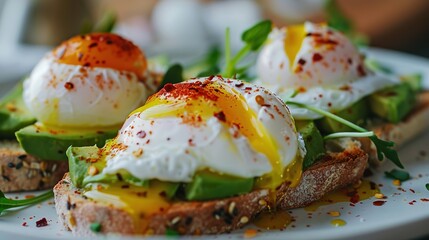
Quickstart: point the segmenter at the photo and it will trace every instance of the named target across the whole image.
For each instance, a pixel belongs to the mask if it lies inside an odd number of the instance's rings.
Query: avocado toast
[[[34,190],[51,188],[67,170],[66,151],[69,146],[95,145],[102,147],[106,140],[116,136],[120,124],[131,109],[140,105],[159,83],[162,74],[155,70],[148,70],[147,61],[142,51],[131,42],[117,35],[108,33],[92,33],[71,38],[50,52],[36,65],[31,74],[4,97],[0,104],[0,139],[5,139],[0,146],[0,159],[3,178],[0,181],[0,190],[7,191]]]

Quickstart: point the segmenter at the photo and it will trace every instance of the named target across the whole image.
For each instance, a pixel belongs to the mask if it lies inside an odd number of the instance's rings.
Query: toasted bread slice
[[[134,224],[133,217],[130,213],[123,209],[86,198],[79,189],[73,187],[68,174],[54,187],[56,210],[62,223],[77,236],[90,236],[94,234],[90,229],[90,225],[95,222],[101,223],[101,233],[116,233],[130,235],[142,233],[149,234],[164,234],[168,228],[177,231],[181,234],[216,234],[231,231],[242,227],[253,220],[258,214],[267,209],[273,204],[273,199],[268,190],[257,190],[247,194],[220,200],[181,202],[172,203],[170,207],[161,212],[148,216],[149,225],[146,230]],[[303,207],[319,199],[325,194],[333,190],[358,181],[362,176],[367,164],[367,155],[360,147],[359,142],[347,140],[340,145],[346,148],[341,152],[332,152],[328,154],[320,161],[305,171],[297,187],[290,187],[289,183],[285,183],[277,190],[277,207],[284,209]]]
[[[369,126],[369,129],[373,130],[378,137],[382,139],[395,142],[395,148],[398,149],[419,135],[425,132],[425,130],[429,128],[429,91],[426,91],[418,95],[417,103],[416,107],[407,116],[404,120],[397,124],[388,123],[382,122],[374,123]],[[367,138],[362,138],[358,140],[362,142],[362,147],[369,155],[370,163],[377,165],[381,162],[378,160],[375,145]]]
[[[39,190],[52,188],[62,177],[68,170],[68,165],[67,161],[47,161],[39,159],[27,154],[19,145],[17,141],[11,140],[0,141],[0,171],[1,175],[0,180],[0,190],[4,192]]]

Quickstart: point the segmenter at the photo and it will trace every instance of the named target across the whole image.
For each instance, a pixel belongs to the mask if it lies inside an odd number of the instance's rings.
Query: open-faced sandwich
[[[322,138],[313,124],[307,124],[301,135],[297,133],[295,123],[283,101],[266,89],[242,81],[213,76],[191,80],[176,84],[167,84],[141,107],[131,113],[116,137],[101,148],[94,146],[68,148],[70,171],[54,188],[56,208],[61,220],[75,235],[88,236],[96,232],[130,234],[162,234],[173,231],[183,234],[212,234],[226,232],[239,228],[250,222],[261,212],[275,208],[287,209],[305,206],[332,190],[352,183],[360,179],[367,163],[367,156],[356,140],[343,140],[335,145],[336,152],[325,149]]]
[[[258,83],[278,94],[288,105],[294,118],[298,120],[313,121],[317,127],[324,135],[341,132],[361,131],[360,126],[373,130],[381,139],[394,141],[398,147],[425,130],[429,125],[429,94],[423,91],[421,75],[417,74],[399,76],[386,73],[376,61],[366,58],[353,44],[347,37],[340,32],[329,27],[325,24],[316,24],[307,22],[299,25],[294,25],[279,29],[274,28],[259,55],[257,65]],[[362,138],[363,147],[369,154],[371,160],[378,159],[375,147],[367,138]],[[321,112],[330,112],[350,122],[355,126],[325,116]],[[301,105],[312,106],[311,110]]]
[[[143,103],[149,95],[155,91],[160,81],[160,76],[148,70],[147,61],[142,51],[131,42],[117,35],[109,33],[92,33],[71,38],[47,54],[35,67],[29,76],[4,98],[0,104],[0,137],[4,140],[0,141],[0,190],[5,191],[34,190],[51,188],[63,175],[67,170],[66,151],[70,145],[77,146],[94,145],[103,146],[106,140],[114,137],[129,112]]]

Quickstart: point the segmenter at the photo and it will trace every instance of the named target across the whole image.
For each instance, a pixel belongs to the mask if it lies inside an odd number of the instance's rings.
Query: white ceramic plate
[[[374,206],[373,202],[378,199],[371,198],[358,203],[353,207],[347,202],[323,206],[313,213],[310,220],[307,210],[301,209],[292,210],[291,215],[297,220],[282,231],[276,230],[260,232],[254,238],[259,239],[396,239],[406,239],[429,236],[429,228],[427,224],[429,220],[429,203],[420,199],[429,198],[429,192],[424,185],[429,182],[429,152],[427,143],[429,142],[429,132],[426,132],[402,148],[399,154],[408,171],[410,172],[412,179],[402,183],[401,190],[392,184],[392,180],[384,177],[384,171],[393,169],[392,164],[388,163],[377,169],[373,170],[374,175],[367,179],[382,185],[381,192],[387,196],[386,203],[382,206]],[[0,239],[63,239],[72,238],[71,234],[63,229],[58,222],[52,199],[39,205],[27,208],[21,211],[7,211],[0,219]],[[429,61],[426,59],[395,52],[377,49],[369,49],[368,55],[375,58],[392,67],[399,73],[410,73],[419,72],[425,75],[425,86],[429,89]],[[205,236],[200,239],[243,239],[244,229],[233,233],[216,236]],[[326,213],[330,211],[339,211],[342,216],[336,217],[345,221],[346,225],[339,227],[332,226],[331,222],[334,218]],[[44,217],[48,220],[49,226],[36,228],[36,221]],[[102,237],[116,239],[120,239],[114,236]],[[6,89],[5,85],[0,84],[0,89]],[[16,195],[22,197],[30,193]],[[15,197],[15,194],[10,194],[9,197]],[[28,226],[22,226],[25,221]],[[255,229],[254,225],[248,227]]]

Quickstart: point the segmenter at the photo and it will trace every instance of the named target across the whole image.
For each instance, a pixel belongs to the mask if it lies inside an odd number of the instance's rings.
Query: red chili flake
[[[36,227],[43,227],[48,225],[48,223],[46,219],[47,218],[43,218],[37,221],[36,222]]]
[[[145,138],[147,134],[146,133],[146,132],[142,130],[142,131],[137,132],[136,136],[137,134],[137,137],[141,138]]]
[[[221,112],[214,113],[214,117],[215,117],[220,121],[224,122],[226,121],[226,117],[223,111],[219,111]]]
[[[314,62],[320,61],[324,58],[323,57],[321,54],[317,53],[315,53],[312,58],[313,63]]]
[[[164,85],[164,88],[166,92],[170,92],[174,90],[175,88],[175,86],[173,84],[169,83],[168,83]]]
[[[339,88],[339,89],[344,91],[348,91],[352,89],[351,88],[349,85],[345,85]]]
[[[224,80],[222,76],[221,75],[217,75],[215,76],[222,80]]]
[[[246,87],[245,90],[249,90],[248,91],[252,90],[252,87]]]
[[[323,36],[319,33],[314,33],[310,32],[306,34],[306,37],[312,37],[310,36],[319,37]]]
[[[237,84],[235,84],[235,87],[239,87],[238,88],[243,86],[244,84],[245,83],[241,82]]]
[[[387,202],[385,201],[377,200],[379,201],[374,201],[373,204],[375,206],[381,206],[385,204]]]
[[[376,183],[375,183],[371,181],[370,182],[370,188],[371,190],[375,190],[377,187]]]
[[[260,105],[264,105],[265,104],[265,100],[264,99],[261,95],[257,95],[255,98],[256,102]]]
[[[27,227],[27,225],[28,227],[27,222],[23,222],[22,225],[22,226]]]
[[[74,84],[71,82],[66,82],[64,85],[64,86],[67,90],[71,90],[74,89]]]
[[[318,44],[336,45],[339,43],[336,41],[331,39],[323,38],[319,38],[314,41]]]
[[[417,201],[415,200],[411,201],[407,204],[411,205],[415,205],[413,204]]]
[[[88,48],[92,48],[98,46],[98,43],[94,42],[95,43],[91,43],[88,47]]]
[[[215,76],[216,75],[212,75],[206,78],[209,80],[212,80]]]
[[[330,102],[328,102],[328,107],[331,107],[332,105],[332,103]]]
[[[413,193],[415,193],[415,190],[413,189],[408,189]]]
[[[350,66],[353,62],[351,58],[348,58],[347,61],[349,65],[350,63]]]
[[[424,202],[429,202],[429,198],[421,198],[420,200]]]
[[[298,64],[303,65],[301,66],[305,65],[306,62],[307,61],[301,58],[298,60]]]
[[[82,65],[85,67],[89,67],[90,65],[90,63],[88,62]]]
[[[362,64],[360,64],[357,66],[357,70],[360,77],[366,76],[366,73],[364,68]]]
[[[193,144],[193,139],[188,139],[188,144],[191,146],[195,146],[194,142]]]

